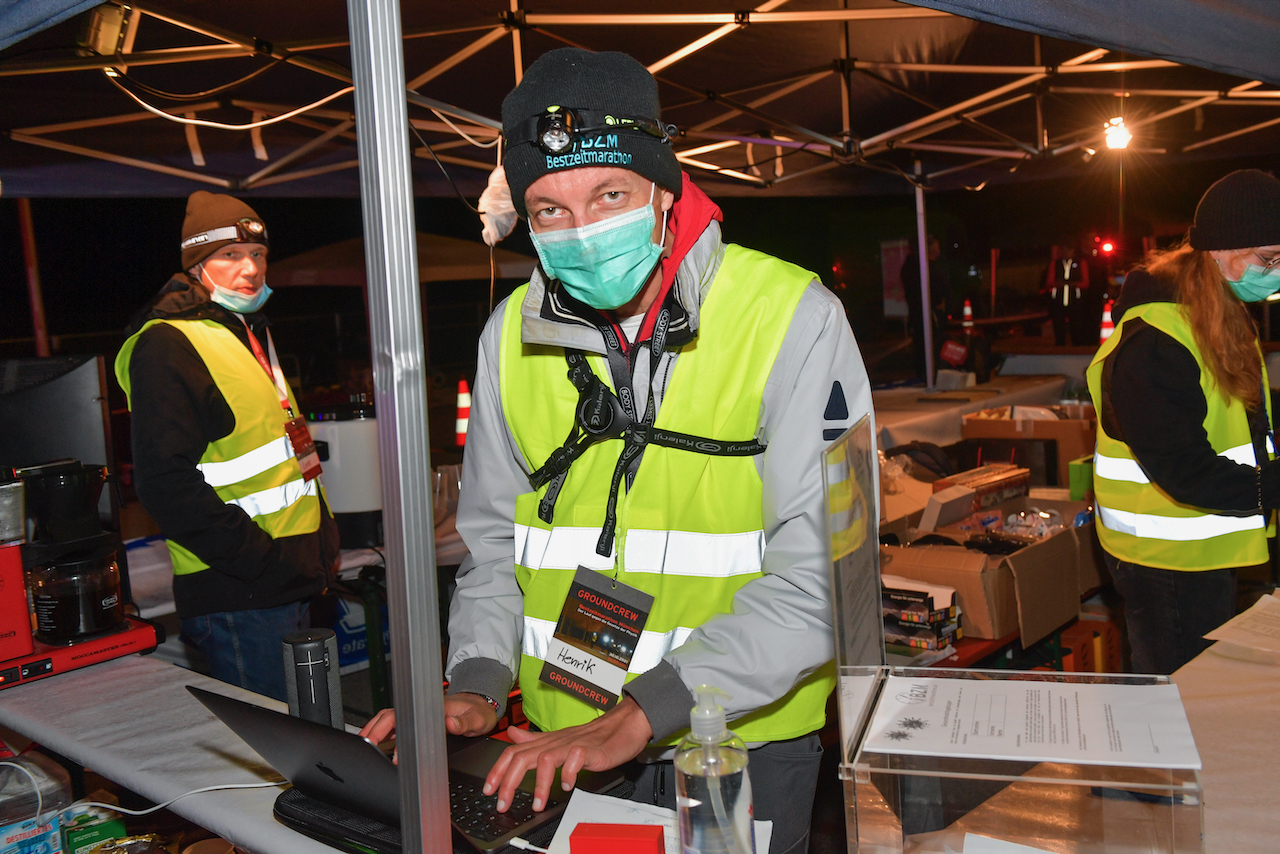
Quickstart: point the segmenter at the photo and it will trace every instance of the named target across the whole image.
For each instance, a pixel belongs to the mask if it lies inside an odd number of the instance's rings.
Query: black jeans
[[[823,750],[817,732],[794,739],[774,742],[749,751],[748,771],[751,783],[755,820],[774,822],[769,852],[758,850],[756,854],[807,854],[810,822]],[[631,800],[675,809],[676,788],[673,762],[666,761],[647,764],[633,763],[627,768],[628,776],[637,786]]]
[[[1153,568],[1122,561],[1107,553],[1105,557],[1115,588],[1124,601],[1124,614],[1133,672],[1171,674],[1213,643],[1202,638],[1204,634],[1220,626],[1235,615],[1236,582],[1235,569],[1184,571]]]

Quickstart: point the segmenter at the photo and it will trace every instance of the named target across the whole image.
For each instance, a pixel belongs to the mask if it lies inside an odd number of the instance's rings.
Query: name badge
[[[619,700],[628,669],[653,604],[652,596],[628,585],[611,581],[607,575],[579,566],[562,609],[539,680],[602,710],[611,709]]]
[[[285,428],[296,458],[300,466],[304,480],[309,481],[320,475],[322,471],[319,455],[306,423],[302,417],[295,417],[285,422]]]

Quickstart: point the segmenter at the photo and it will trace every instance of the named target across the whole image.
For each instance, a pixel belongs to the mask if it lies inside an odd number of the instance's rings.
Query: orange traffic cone
[[[1100,344],[1106,342],[1109,337],[1113,334],[1115,328],[1112,317],[1113,300],[1109,300],[1105,303],[1102,317],[1100,331]]]
[[[465,378],[460,378],[458,385],[455,433],[456,431],[456,444],[460,447],[465,445],[471,405],[471,395]]]
[[[962,327],[967,329],[974,327],[973,312],[970,300],[966,299],[963,304],[962,321]]]

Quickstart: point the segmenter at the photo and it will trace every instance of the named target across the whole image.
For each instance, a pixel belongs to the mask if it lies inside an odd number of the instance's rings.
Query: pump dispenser
[[[727,729],[725,711],[716,697],[730,698],[724,691],[703,684],[694,690],[699,700],[690,713],[690,732],[678,744],[674,760],[677,776],[677,801],[682,854],[754,854],[751,786],[747,771],[748,753],[744,741]]]

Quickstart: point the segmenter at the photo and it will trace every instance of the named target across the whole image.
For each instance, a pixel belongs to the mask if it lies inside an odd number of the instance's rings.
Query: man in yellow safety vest
[[[309,600],[324,587],[338,552],[338,534],[318,481],[319,464],[296,401],[282,373],[265,317],[258,311],[271,293],[265,282],[268,246],[266,225],[249,206],[230,196],[198,191],[189,196],[182,232],[182,273],[174,276],[134,319],[114,366],[117,378],[130,399],[135,487],[141,502],[166,537],[174,568],[174,598],[184,640],[204,653],[214,677],[282,700],[286,698],[281,640],[288,633],[309,626]]]
[[[510,731],[516,742],[493,767],[484,787],[505,811],[527,769],[538,769],[533,809],[543,808],[555,768],[571,788],[578,771],[627,766],[640,798],[673,807],[672,746],[689,724],[694,688],[705,683],[726,691],[730,725],[748,744],[756,818],[774,822],[771,852],[804,852],[822,747],[816,736],[836,676],[820,451],[872,408],[866,371],[841,304],[809,271],[721,240],[719,208],[682,173],[672,148],[671,129],[660,122],[656,81],[631,56],[567,48],[542,55],[503,104],[504,170],[515,210],[527,219],[541,266],[494,312],[482,336],[457,521],[471,554],[461,568],[451,610],[447,730],[472,736],[492,730],[518,677],[526,713],[539,732]],[[364,733],[380,740],[395,727],[389,710],[373,720]]]

